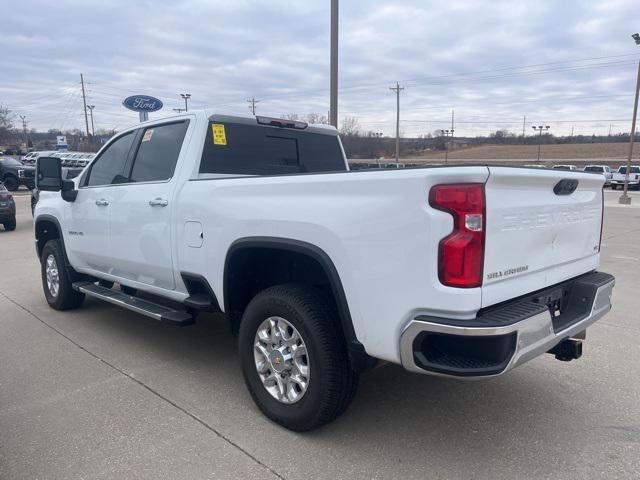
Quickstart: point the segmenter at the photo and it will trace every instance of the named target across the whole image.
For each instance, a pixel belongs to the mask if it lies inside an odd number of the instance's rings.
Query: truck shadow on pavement
[[[296,440],[298,449],[309,449],[308,455],[328,455],[335,450],[354,455],[354,462],[379,462],[390,455],[398,462],[420,459],[424,464],[431,457],[450,462],[457,462],[461,455],[470,455],[479,459],[491,455],[501,455],[533,448],[552,454],[554,445],[567,443],[576,449],[592,435],[594,418],[587,419],[591,402],[589,391],[582,391],[577,380],[568,386],[564,384],[568,370],[580,371],[578,363],[560,364],[550,357],[539,359],[500,378],[482,381],[460,381],[412,374],[395,365],[388,364],[361,375],[359,391],[352,405],[343,416],[333,423],[313,432],[298,434],[287,431],[264,418],[251,400],[241,375],[235,337],[230,334],[227,323],[218,315],[201,315],[194,326],[186,328],[167,326],[97,301],[87,300],[83,308],[74,313],[74,331],[80,323],[85,334],[103,333],[94,353],[204,421],[217,431],[261,455],[273,457],[278,441]],[[318,453],[317,448],[323,445],[328,448],[325,453]],[[558,425],[571,425],[571,429],[559,429]],[[575,435],[583,429],[586,435]]]

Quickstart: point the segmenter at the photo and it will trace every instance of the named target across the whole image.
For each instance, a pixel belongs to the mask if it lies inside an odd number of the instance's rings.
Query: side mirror
[[[36,187],[42,191],[62,191],[62,179],[61,162],[60,158],[52,157],[39,157],[37,160],[36,175]]]

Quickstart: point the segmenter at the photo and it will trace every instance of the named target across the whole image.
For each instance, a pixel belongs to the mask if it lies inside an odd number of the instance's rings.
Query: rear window
[[[630,173],[634,174],[635,173],[640,173],[640,167],[630,167]],[[618,171],[618,173],[626,174],[627,167],[620,167]]]
[[[266,175],[300,173],[345,171],[346,169],[341,148],[337,136],[314,133],[298,130],[264,126],[259,126],[231,123],[222,123],[210,122],[200,165],[200,173],[236,174],[243,175]]]
[[[602,172],[605,170],[601,167],[593,166],[589,166],[585,167],[584,171],[591,172]]]

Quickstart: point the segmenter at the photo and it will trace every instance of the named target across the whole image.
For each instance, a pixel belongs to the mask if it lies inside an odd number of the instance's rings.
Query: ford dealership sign
[[[156,98],[151,96],[141,95],[128,96],[123,102],[123,105],[128,109],[139,112],[154,112],[160,110],[163,106],[162,101]]]

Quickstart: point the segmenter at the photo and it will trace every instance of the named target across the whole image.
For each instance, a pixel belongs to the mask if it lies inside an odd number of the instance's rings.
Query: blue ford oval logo
[[[151,96],[141,95],[128,96],[123,102],[123,105],[128,109],[139,112],[154,112],[160,110],[163,106],[162,101],[156,98]]]

